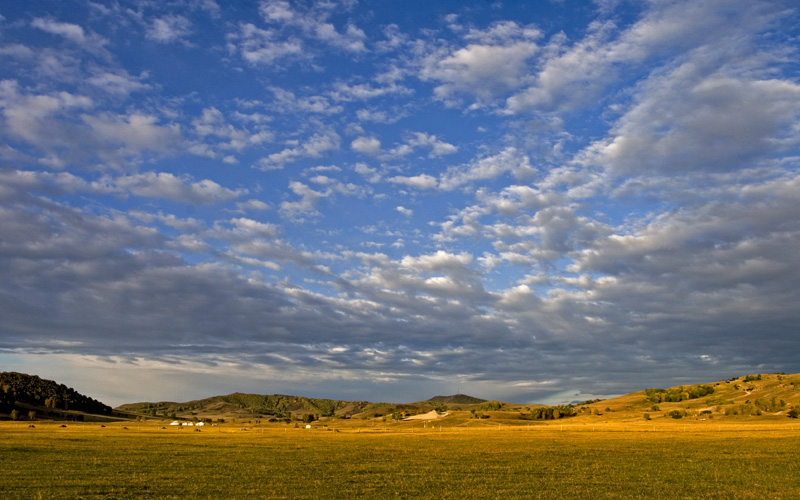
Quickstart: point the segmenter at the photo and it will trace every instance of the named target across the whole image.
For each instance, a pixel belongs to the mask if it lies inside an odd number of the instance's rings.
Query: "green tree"
[[[31,411],[28,412],[28,416],[29,420],[36,420],[36,411],[31,410]]]
[[[18,418],[18,411],[15,409],[10,412],[10,418],[13,420],[17,420]]]

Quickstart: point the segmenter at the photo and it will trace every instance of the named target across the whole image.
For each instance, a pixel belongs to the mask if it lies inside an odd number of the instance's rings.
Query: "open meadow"
[[[9,499],[164,499],[431,498],[677,498],[800,499],[800,424],[795,420],[734,419],[726,421],[596,421],[581,417],[568,421],[515,426],[453,418],[437,422],[384,423],[337,420],[307,428],[283,424],[228,423],[196,431],[159,422],[99,424],[85,423],[35,422],[35,429],[22,422],[0,422],[0,454],[4,468],[0,480],[0,498]]]

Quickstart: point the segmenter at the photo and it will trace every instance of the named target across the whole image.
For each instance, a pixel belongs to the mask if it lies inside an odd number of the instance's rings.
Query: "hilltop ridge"
[[[458,394],[447,396],[434,396],[426,401],[433,402],[449,404],[477,404],[486,402],[487,400],[478,398],[463,394]]]

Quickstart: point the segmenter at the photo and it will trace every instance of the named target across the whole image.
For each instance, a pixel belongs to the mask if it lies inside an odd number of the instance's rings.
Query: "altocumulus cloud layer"
[[[121,0],[114,2],[19,2],[0,6],[0,366],[56,378],[113,404],[141,399],[185,399],[236,390],[378,400],[414,400],[454,390],[514,401],[564,401],[762,371],[800,372],[796,354],[800,351],[800,77],[797,6],[790,0],[497,2],[283,1],[246,2]]]

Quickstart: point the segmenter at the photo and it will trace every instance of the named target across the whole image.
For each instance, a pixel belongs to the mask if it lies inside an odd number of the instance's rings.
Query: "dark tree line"
[[[111,412],[112,408],[92,398],[83,395],[71,388],[61,384],[35,376],[14,372],[0,372],[0,411],[6,413],[12,411],[15,404],[19,403],[45,407],[54,410],[71,410],[97,414],[107,414]]]

